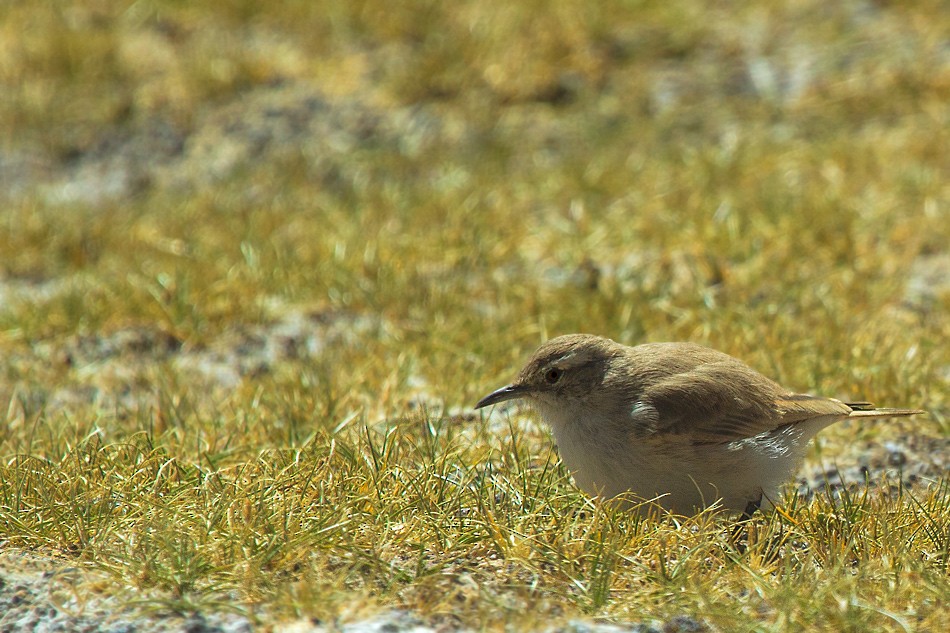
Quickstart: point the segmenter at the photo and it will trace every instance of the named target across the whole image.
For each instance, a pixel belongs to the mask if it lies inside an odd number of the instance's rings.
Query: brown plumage
[[[835,399],[796,393],[783,387],[729,355],[691,343],[652,343],[631,347],[594,335],[576,334],[554,338],[540,347],[521,371],[515,382],[481,399],[476,408],[515,398],[524,398],[534,405],[552,428],[564,463],[571,469],[579,486],[589,493],[611,497],[624,493],[650,500],[671,511],[688,514],[718,501],[728,510],[742,511],[761,502],[775,501],[781,484],[789,479],[803,457],[808,440],[825,426],[843,419],[905,416],[923,412],[915,409],[876,409],[867,402],[848,404]]]

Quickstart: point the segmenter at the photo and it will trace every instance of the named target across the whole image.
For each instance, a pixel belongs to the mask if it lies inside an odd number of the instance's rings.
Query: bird
[[[643,512],[652,507],[677,515],[692,515],[709,507],[746,517],[779,503],[782,485],[791,479],[804,457],[809,441],[822,429],[841,420],[863,420],[922,414],[919,409],[877,408],[867,402],[847,403],[837,399],[798,393],[784,387],[728,354],[690,342],[661,342],[627,346],[601,336],[589,334],[569,334],[550,339],[534,352],[514,381],[477,401],[476,410],[516,398],[529,402],[551,428],[561,460],[573,476],[576,485],[589,495],[621,499],[629,509]]]

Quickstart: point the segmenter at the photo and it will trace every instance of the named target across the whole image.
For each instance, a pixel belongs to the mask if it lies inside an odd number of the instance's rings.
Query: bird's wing
[[[837,400],[790,393],[737,360],[701,364],[683,372],[669,375],[643,390],[633,408],[633,415],[653,433],[687,435],[696,443],[723,443],[751,437],[784,426],[824,416],[847,416],[851,408]]]
[[[834,416],[847,417],[852,411],[852,406],[836,399],[803,394],[786,394],[777,398],[775,402],[782,414],[782,425],[799,423],[823,416]]]

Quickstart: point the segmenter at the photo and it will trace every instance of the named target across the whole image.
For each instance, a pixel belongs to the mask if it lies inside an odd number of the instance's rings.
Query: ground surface
[[[233,631],[266,628],[306,631],[551,630],[941,630],[948,627],[950,532],[948,397],[950,377],[950,220],[947,153],[950,105],[950,16],[941,3],[750,3],[742,7],[683,1],[659,6],[474,2],[452,8],[429,2],[402,9],[380,2],[285,3],[276,8],[223,0],[195,7],[166,3],[4,4],[0,18],[0,404],[0,630]],[[507,380],[542,339],[572,330],[600,333],[631,344],[648,340],[691,340],[728,351],[794,389],[888,406],[920,406],[930,413],[914,419],[838,425],[822,433],[779,513],[757,518],[737,543],[728,522],[712,516],[642,522],[577,493],[539,421],[516,405],[479,416],[470,406]]]

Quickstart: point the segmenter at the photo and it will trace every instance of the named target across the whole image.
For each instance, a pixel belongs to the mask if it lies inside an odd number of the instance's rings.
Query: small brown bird
[[[868,403],[850,403],[790,391],[727,354],[690,343],[652,343],[629,347],[595,335],[575,334],[557,337],[539,347],[513,383],[495,391],[477,402],[476,409],[519,397],[531,403],[553,430],[563,463],[571,470],[578,486],[589,494],[607,497],[628,493],[677,514],[692,514],[718,501],[725,510],[747,514],[778,500],[780,487],[791,478],[805,454],[808,441],[825,427],[840,420],[916,415],[920,410],[875,408]]]

